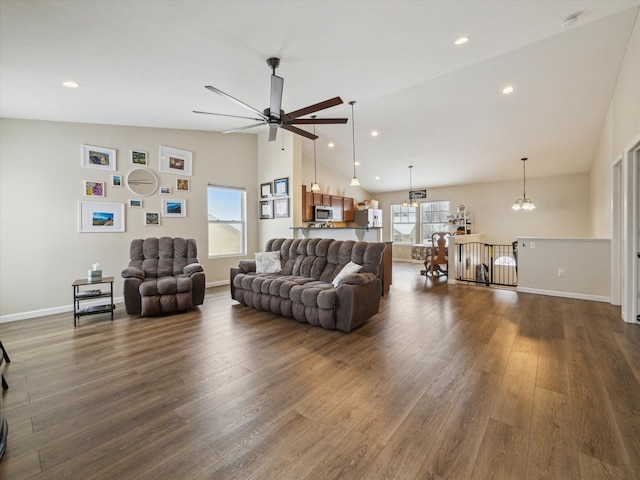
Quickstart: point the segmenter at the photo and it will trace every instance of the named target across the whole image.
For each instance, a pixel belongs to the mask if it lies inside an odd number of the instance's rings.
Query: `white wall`
[[[600,141],[591,172],[591,236],[611,238],[612,165],[621,159],[625,147],[629,147],[631,142],[640,135],[640,16],[636,21],[618,78],[615,90],[601,135]]]
[[[92,263],[100,262],[104,276],[115,276],[114,295],[122,296],[121,270],[128,265],[130,241],[135,238],[165,236],[195,238],[199,245],[199,261],[203,263],[209,284],[228,280],[229,267],[237,265],[238,257],[207,259],[207,207],[206,192],[208,183],[247,188],[248,252],[258,251],[258,175],[257,171],[258,141],[256,135],[226,134],[210,132],[7,119],[0,119],[0,322],[25,313],[70,306],[72,295],[71,283],[78,278],[84,278]],[[173,193],[172,198],[185,198],[187,202],[187,218],[163,218],[161,227],[144,227],[143,220],[144,211],[160,211],[162,197],[157,192],[149,197],[136,197],[125,187],[110,187],[111,174],[116,173],[124,177],[133,167],[129,160],[130,148],[149,152],[151,170],[160,178],[160,185],[175,188],[176,175],[158,172],[158,145],[165,145],[193,152],[193,173],[190,192]],[[143,209],[125,208],[126,233],[78,233],[78,206],[80,201],[94,201],[126,203],[129,198],[143,198]],[[81,168],[80,151],[82,143],[117,149],[117,172]],[[106,181],[106,198],[83,197],[83,180]]]
[[[518,291],[607,302],[610,297],[610,249],[611,241],[607,239],[558,239],[518,237]],[[558,269],[564,269],[564,276],[558,276]]]
[[[533,211],[513,211],[511,207],[516,198],[522,197],[522,181],[509,181],[445,187],[428,189],[428,201],[449,200],[451,210],[455,211],[456,206],[462,204],[473,214],[473,233],[483,233],[486,243],[509,244],[519,236],[564,237],[590,237],[589,222],[589,173],[573,175],[543,178],[527,178],[527,196],[532,198],[537,208]],[[390,204],[399,203],[407,196],[407,191],[389,193],[375,194],[384,210],[383,225],[385,242],[391,240]],[[408,258],[410,254],[410,246],[394,245],[394,258]]]
[[[369,192],[360,187],[350,185],[351,178],[345,178],[338,175],[321,163],[317,161],[317,181],[321,189],[320,193],[327,193],[327,189],[333,195],[354,198],[355,203],[362,202],[371,198]],[[302,156],[302,163],[301,184],[307,185],[308,191],[314,179],[314,170],[313,157]]]

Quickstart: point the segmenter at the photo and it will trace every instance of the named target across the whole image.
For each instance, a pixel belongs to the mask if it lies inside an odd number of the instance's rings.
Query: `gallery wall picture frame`
[[[139,166],[148,166],[148,153],[145,151],[131,149],[130,154],[130,158],[131,164]]]
[[[186,217],[186,200],[182,199],[170,199],[162,198],[162,217]]]
[[[124,203],[86,202],[79,202],[79,232],[84,233],[117,233],[125,231],[125,220]]]
[[[93,168],[116,171],[116,150],[114,149],[82,144],[81,166],[89,168]]]
[[[159,146],[159,163],[160,161],[159,171],[184,176],[192,176],[192,152],[165,146]]]
[[[123,183],[122,179],[122,175],[111,175],[111,186],[116,187],[122,187]]]
[[[176,181],[176,190],[179,191],[190,191],[190,181],[189,179],[181,178],[177,178]]]
[[[283,198],[279,199],[274,199],[274,218],[287,218],[290,216],[289,203],[289,198]]]
[[[162,195],[171,195],[171,187],[160,187],[159,193]]]
[[[272,184],[273,183],[270,182],[266,183],[262,183],[260,186],[260,194],[261,198],[269,198],[273,196],[272,189]]]
[[[143,205],[143,201],[139,199],[129,199],[128,202],[128,206],[132,208],[141,208]]]
[[[262,219],[272,219],[274,214],[273,213],[273,200],[263,200],[265,201],[260,201],[260,207],[259,218]]]
[[[160,226],[160,214],[157,212],[144,212],[144,221],[145,226],[153,227],[157,227]]]
[[[96,181],[92,181],[84,180],[84,195],[87,196],[105,197],[105,182]]]
[[[288,187],[288,177],[285,178],[275,179],[273,183],[274,183],[274,195],[277,196],[288,196],[289,192]]]

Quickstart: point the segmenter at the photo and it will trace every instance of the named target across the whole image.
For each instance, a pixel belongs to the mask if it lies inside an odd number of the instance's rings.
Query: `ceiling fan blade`
[[[235,128],[223,131],[222,133],[231,133],[235,132],[249,129],[260,126],[265,125],[265,122],[261,122],[259,123],[250,125],[242,127]]]
[[[212,86],[204,86],[209,90],[220,95],[221,96],[244,108],[249,110],[258,115],[258,116],[266,121],[268,117],[258,110],[229,95],[216,88]]]
[[[320,119],[317,118],[313,119],[295,119],[291,121],[291,124],[343,124],[347,123],[348,119],[346,118],[328,118]]]
[[[304,116],[312,113],[338,105],[344,103],[340,97],[334,97],[334,98],[312,105],[303,108],[289,113],[286,115],[292,120],[298,117]]]
[[[269,134],[268,141],[274,141],[276,140],[278,125],[274,123],[270,123],[269,126]]]
[[[262,118],[258,118],[242,116],[233,115],[216,113],[200,111],[193,111],[193,113],[202,114],[221,116],[227,117],[238,118],[257,121],[263,121],[263,119]]]
[[[281,106],[282,102],[283,88],[284,79],[275,75],[271,75],[271,80],[270,108],[270,115],[275,118],[280,119]]]
[[[310,139],[314,140],[318,138],[318,136],[299,128],[295,127],[291,125],[281,125],[281,128],[292,132]]]

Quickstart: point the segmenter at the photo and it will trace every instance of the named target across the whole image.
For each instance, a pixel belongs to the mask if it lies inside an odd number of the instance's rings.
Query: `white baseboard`
[[[519,293],[528,293],[542,295],[561,297],[585,300],[602,302],[606,303],[610,303],[610,297],[597,295],[580,293],[541,289],[525,287],[517,287],[516,290]]]
[[[5,315],[0,316],[0,323],[5,323],[22,320],[69,312],[73,312],[74,309],[73,304],[62,306],[49,308],[38,310]],[[83,301],[82,304],[83,308],[86,307],[104,304],[104,296],[101,300],[87,301]],[[115,305],[124,303],[124,297],[114,297],[113,301]]]
[[[206,287],[205,288],[217,287],[220,286],[229,285],[230,281],[231,280],[221,280],[223,281],[219,281],[206,283]]]

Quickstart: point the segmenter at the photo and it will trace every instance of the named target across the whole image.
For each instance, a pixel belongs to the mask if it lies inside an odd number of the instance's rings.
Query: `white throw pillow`
[[[261,252],[255,254],[256,266],[256,273],[277,273],[282,270],[279,251],[275,251],[271,252]]]
[[[349,275],[357,273],[362,267],[362,266],[350,261],[350,262],[343,267],[343,268],[334,279],[332,283],[335,288],[336,288],[343,282],[344,278]]]

